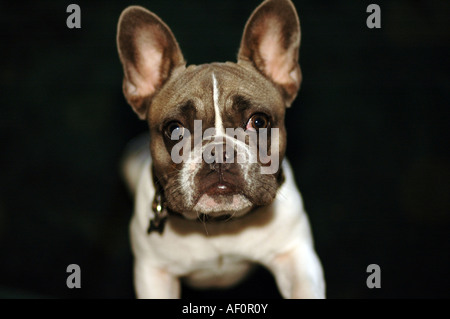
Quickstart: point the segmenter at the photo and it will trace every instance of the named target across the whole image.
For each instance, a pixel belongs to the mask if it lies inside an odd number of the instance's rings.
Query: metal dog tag
[[[150,220],[149,226],[147,232],[149,234],[154,231],[159,232],[157,233],[162,234],[164,230],[164,226],[167,219],[168,214],[167,209],[163,206],[161,195],[157,193],[152,204],[152,209],[154,213],[154,218]]]

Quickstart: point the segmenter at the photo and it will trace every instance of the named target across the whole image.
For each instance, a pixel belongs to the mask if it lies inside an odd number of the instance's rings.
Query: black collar
[[[164,226],[167,219],[168,214],[168,210],[165,198],[163,189],[158,180],[155,176],[154,171],[153,164],[151,169],[152,169],[153,182],[155,190],[155,195],[152,204],[152,209],[155,216],[150,220],[149,225],[147,232],[149,234],[154,231],[159,232],[157,233],[162,234],[164,230]]]

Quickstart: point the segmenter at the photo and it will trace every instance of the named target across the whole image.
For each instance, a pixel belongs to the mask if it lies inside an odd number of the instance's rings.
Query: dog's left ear
[[[238,63],[249,62],[253,64],[256,68],[278,86],[281,90],[287,107],[289,107],[295,98],[300,87],[302,76],[298,60],[301,33],[299,19],[295,8],[290,0],[266,0],[258,7],[254,11],[248,21],[245,28],[238,56]]]

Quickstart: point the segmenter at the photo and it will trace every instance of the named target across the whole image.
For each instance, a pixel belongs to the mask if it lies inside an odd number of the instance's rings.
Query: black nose
[[[228,163],[212,163],[210,164],[209,165],[211,170],[220,173],[224,171],[226,171],[230,169],[230,164]]]
[[[234,160],[236,155],[236,151],[234,150],[232,155],[228,154],[225,145],[221,147],[213,148],[211,151],[212,162],[209,165],[211,170],[219,172],[222,171],[227,170],[230,168],[230,164],[235,161]]]

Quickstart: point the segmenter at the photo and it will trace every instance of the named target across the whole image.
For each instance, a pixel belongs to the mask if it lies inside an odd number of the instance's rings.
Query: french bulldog
[[[139,6],[132,6],[125,9],[119,18],[117,36],[118,53],[124,70],[123,91],[125,98],[140,119],[148,121],[149,137],[131,147],[124,156],[123,171],[127,183],[135,198],[135,209],[130,225],[131,243],[134,256],[134,284],[137,298],[181,298],[180,279],[197,288],[220,288],[238,284],[256,264],[264,266],[273,274],[281,295],[285,298],[325,298],[325,285],[321,263],[314,249],[309,222],[290,166],[285,156],[286,145],[285,112],[297,95],[302,79],[298,58],[301,34],[299,19],[294,5],[288,0],[266,0],[255,9],[245,27],[236,63],[229,62],[187,66],[176,39],[167,25],[155,14]]]

